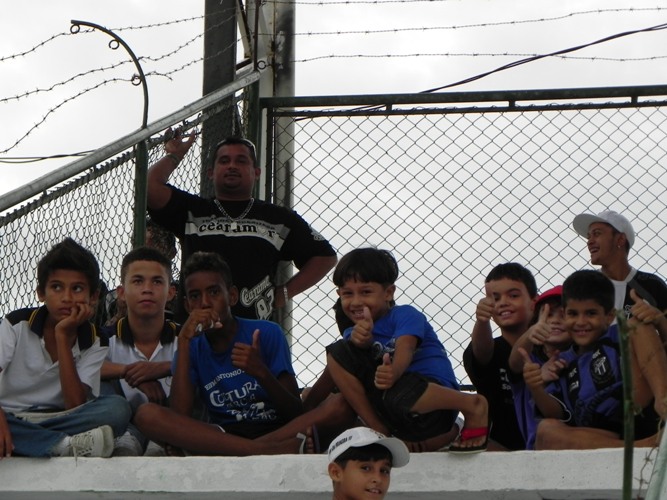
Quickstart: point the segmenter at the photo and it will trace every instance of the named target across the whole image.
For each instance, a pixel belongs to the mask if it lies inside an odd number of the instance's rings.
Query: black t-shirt
[[[525,449],[525,442],[518,425],[509,376],[510,370],[508,362],[512,347],[503,337],[496,337],[494,341],[494,348],[493,355],[488,364],[482,365],[473,356],[472,343],[467,346],[463,356],[464,367],[476,390],[487,399],[489,406],[489,418],[492,425],[490,438],[511,450],[518,450]]]
[[[314,230],[294,211],[259,200],[254,201],[248,213],[241,219],[230,219],[221,212],[212,199],[205,199],[170,186],[172,194],[168,204],[160,210],[149,210],[149,214],[154,221],[174,233],[181,241],[183,264],[192,253],[199,251],[218,252],[230,266],[235,283],[239,291],[239,301],[232,311],[234,315],[252,319],[267,319],[271,317],[274,300],[275,274],[280,261],[292,261],[297,268],[301,268],[312,256],[335,256],[335,250],[318,232]],[[249,206],[249,201],[221,201],[224,210],[235,218]]]
[[[656,275],[640,271],[637,271],[634,277],[628,283],[626,289],[626,293],[624,301],[624,309],[627,317],[630,317],[630,310],[635,303],[630,296],[630,289],[635,289],[638,295],[644,299],[648,303],[662,311],[667,311],[667,286],[662,278]]]

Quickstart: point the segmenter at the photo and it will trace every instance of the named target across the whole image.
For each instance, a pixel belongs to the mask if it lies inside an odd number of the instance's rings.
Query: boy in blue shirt
[[[230,309],[238,299],[238,291],[233,284],[229,266],[215,253],[197,252],[189,258],[181,273],[189,316],[178,336],[178,349],[174,359],[170,409],[147,402],[138,409],[134,421],[141,432],[150,439],[193,454],[210,455],[245,455],[296,452],[300,443],[297,437],[274,442],[253,439],[275,430],[302,412],[302,406],[287,344],[283,332],[277,324],[263,320],[252,320],[233,316]],[[190,417],[197,391],[208,413],[209,422],[201,422]]]
[[[557,381],[547,386],[547,391],[556,397],[535,400],[540,411],[546,418],[539,423],[535,449],[587,449],[617,447],[623,446],[623,383],[620,366],[619,329],[615,322],[614,287],[610,280],[598,271],[584,270],[573,273],[563,283],[563,302],[565,310],[565,326],[572,338],[573,346],[561,355],[564,366]],[[653,446],[657,444],[657,434],[660,423],[667,415],[667,357],[654,326],[629,320],[634,405],[641,410],[635,417],[635,446]]]
[[[126,400],[118,396],[99,396],[100,371],[107,349],[100,344],[96,328],[89,320],[93,315],[99,288],[99,266],[91,252],[68,238],[52,248],[37,264],[37,294],[44,307],[18,310],[8,314],[0,326],[0,458],[14,454],[28,457],[75,456],[109,457],[113,451],[114,437],[124,433],[130,418],[130,409]]]
[[[386,435],[393,435],[407,441],[424,441],[443,434],[453,428],[458,411],[463,412],[465,424],[458,441],[450,446],[449,452],[478,452],[486,449],[488,437],[487,399],[478,395],[461,393],[445,350],[425,316],[410,305],[394,305],[395,281],[398,277],[398,265],[389,251],[372,248],[359,248],[345,255],[336,267],[333,278],[338,290],[343,311],[355,324],[344,332],[344,338],[327,347],[327,367],[334,382],[348,403],[367,426]]]

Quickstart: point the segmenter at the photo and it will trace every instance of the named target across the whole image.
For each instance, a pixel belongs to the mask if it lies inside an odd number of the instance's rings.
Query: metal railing
[[[540,289],[560,283],[573,270],[590,267],[585,242],[570,227],[575,214],[612,208],[624,213],[633,223],[638,236],[629,261],[637,268],[667,276],[663,249],[667,240],[667,215],[664,201],[667,190],[667,86],[618,88],[261,99],[268,139],[261,160],[265,179],[259,197],[291,206],[330,241],[341,255],[357,246],[372,245],[392,250],[400,263],[397,302],[414,304],[428,316],[445,345],[462,384],[469,382],[461,364],[462,353],[469,340],[476,304],[482,295],[484,275],[498,262],[517,261],[533,270]],[[134,166],[133,145],[147,139],[150,163],[162,156],[162,131],[175,125],[188,132],[219,111],[225,97],[234,96],[238,133],[255,134],[257,116],[249,115],[248,86],[258,78],[253,72],[216,95],[206,97],[59,170],[0,198],[0,314],[34,304],[35,264],[51,245],[70,235],[95,252],[101,262],[103,278],[109,289],[117,286],[121,258],[131,248]],[[339,336],[331,308],[337,295],[329,278],[294,299],[288,324],[295,366],[301,386],[312,384],[324,366],[324,347]],[[195,193],[200,190],[201,168],[207,157],[198,140],[171,180],[177,186]]]

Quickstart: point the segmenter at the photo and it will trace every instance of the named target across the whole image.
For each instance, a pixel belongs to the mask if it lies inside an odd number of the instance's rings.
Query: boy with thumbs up
[[[558,285],[540,294],[535,301],[535,322],[514,344],[509,358],[510,376],[516,414],[519,426],[526,442],[526,449],[534,449],[534,445],[538,421],[536,415],[535,407],[541,408],[546,404],[558,404],[547,393],[545,387],[546,383],[557,380],[564,364],[559,355],[569,349],[572,342],[570,334],[565,327],[563,306],[561,302],[562,286]]]
[[[535,298],[538,292],[535,279],[530,270],[518,263],[510,262],[496,265],[487,275],[484,286],[485,296],[478,302],[476,310],[476,319],[469,344],[463,354],[464,367],[477,392],[487,398],[492,425],[490,449],[503,451],[525,449],[525,442],[518,425],[510,379],[509,357],[514,343],[525,333],[532,323]],[[494,337],[491,321],[498,327],[500,335]]]
[[[450,452],[471,453],[485,450],[488,437],[488,419],[486,398],[478,395],[461,393],[445,350],[424,314],[409,305],[394,305],[395,282],[398,277],[398,265],[389,251],[372,248],[359,248],[345,255],[335,269],[333,279],[345,314],[355,325],[345,330],[343,339],[327,347],[327,367],[336,385],[348,403],[366,425],[379,432],[408,441],[428,441],[453,429],[449,442],[456,436],[455,420],[459,410],[465,416],[465,426],[458,441],[450,446]]]
[[[277,324],[263,320],[253,320],[232,316],[231,309],[238,299],[238,290],[233,284],[230,268],[217,253],[197,252],[189,258],[180,275],[185,288],[185,305],[189,315],[178,337],[178,350],[174,358],[170,409],[151,404],[143,405],[136,414],[135,423],[149,438],[195,454],[241,455],[278,452],[267,448],[253,448],[257,442],[246,439],[232,439],[236,436],[253,439],[275,430],[303,412],[288,346],[282,331]],[[208,413],[209,423],[200,422],[190,417],[197,392]],[[290,450],[287,445],[282,452]]]
[[[621,447],[624,443],[625,422],[620,347],[621,329],[614,321],[616,314],[614,307],[614,285],[604,274],[590,269],[573,272],[565,281],[562,290],[565,327],[572,337],[572,347],[560,355],[563,365],[559,379],[547,385],[547,392],[554,396],[546,405],[535,404],[545,418],[538,424],[535,449],[587,449]],[[661,428],[667,415],[667,356],[661,346],[654,327],[631,318],[628,322],[633,406],[635,412],[634,443],[637,448],[658,445]]]

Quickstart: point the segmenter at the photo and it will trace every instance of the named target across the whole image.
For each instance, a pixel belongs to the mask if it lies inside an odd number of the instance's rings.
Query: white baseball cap
[[[615,211],[607,210],[597,215],[591,214],[580,214],[575,217],[573,221],[573,227],[578,234],[584,237],[588,237],[588,231],[591,224],[596,222],[600,222],[608,224],[621,233],[625,234],[631,248],[635,240],[635,232],[630,222],[623,216]]]
[[[405,444],[399,439],[392,437],[388,437],[367,427],[357,427],[346,430],[334,439],[328,449],[328,455],[329,463],[333,462],[344,452],[353,447],[358,448],[373,444],[378,444],[388,449],[392,456],[392,467],[401,467],[405,465],[409,462],[409,452]]]

